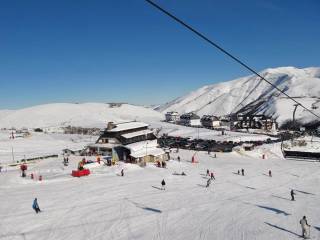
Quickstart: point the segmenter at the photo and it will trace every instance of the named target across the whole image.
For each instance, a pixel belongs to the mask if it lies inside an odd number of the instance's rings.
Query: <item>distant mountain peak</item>
[[[254,75],[238,78],[232,81],[222,82],[204,86],[157,108],[159,112],[176,111],[180,113],[194,112],[200,115],[210,114],[217,115],[227,115],[233,113],[251,112],[254,113],[265,114],[277,118],[279,122],[292,118],[293,102],[271,86],[271,85]],[[313,107],[319,103],[320,93],[320,67],[299,68],[288,66],[286,67],[268,68],[258,73],[284,92],[295,98],[307,107],[316,111],[320,110]],[[300,108],[297,109],[296,117],[306,122],[314,120],[314,116]]]

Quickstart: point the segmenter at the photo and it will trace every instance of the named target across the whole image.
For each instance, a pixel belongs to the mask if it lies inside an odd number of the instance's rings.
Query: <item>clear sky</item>
[[[38,1],[32,0],[1,0],[0,8],[0,109],[12,109],[53,102],[128,102],[136,104],[153,104],[164,103],[204,85],[229,80],[250,74],[246,70],[152,7],[143,0],[90,0],[85,1],[77,0]],[[320,66],[320,0],[314,0],[233,0],[154,0],[159,4],[175,14],[259,71],[269,67],[288,66],[303,67]]]

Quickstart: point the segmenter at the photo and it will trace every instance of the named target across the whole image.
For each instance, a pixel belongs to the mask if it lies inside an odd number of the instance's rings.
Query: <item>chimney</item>
[[[113,122],[108,122],[107,126],[107,130],[111,130],[112,129],[116,126],[115,125]]]

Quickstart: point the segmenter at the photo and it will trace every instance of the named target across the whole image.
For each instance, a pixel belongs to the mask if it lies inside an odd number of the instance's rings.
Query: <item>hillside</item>
[[[206,114],[223,115],[234,113],[244,113],[248,112],[265,114],[276,118],[280,123],[291,118],[294,107],[292,101],[281,94],[267,83],[255,76],[251,75],[226,82],[205,86],[199,89],[165,104],[155,109],[164,113],[168,111],[176,111],[183,113],[192,111],[202,115]],[[320,100],[320,68],[315,67],[300,69],[292,67],[280,67],[282,68],[267,69],[259,73],[286,93],[295,98],[309,108],[314,107],[314,111],[319,114]],[[314,120],[314,117],[309,113],[304,111],[298,107],[296,114],[296,118],[306,122]]]
[[[0,111],[0,128],[8,128],[13,127],[20,128],[25,127],[29,128],[44,127],[56,127],[72,125],[72,126],[91,127],[104,127],[108,121],[119,122],[138,120],[149,122],[150,121],[156,121],[163,118],[162,114],[154,110],[135,105],[124,104],[113,106],[109,104],[99,103],[86,103],[82,104],[60,103],[53,104],[46,104],[18,110],[12,110],[10,111],[6,110]]]

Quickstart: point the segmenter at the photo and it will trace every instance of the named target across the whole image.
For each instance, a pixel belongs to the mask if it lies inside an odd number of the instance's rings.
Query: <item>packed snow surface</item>
[[[96,163],[87,166],[93,174],[76,179],[70,176],[71,171],[76,168],[78,161],[83,157],[69,156],[70,165],[66,167],[62,163],[62,157],[38,161],[28,165],[27,178],[21,178],[18,167],[5,166],[0,174],[0,240],[41,239],[53,240],[62,239],[76,240],[121,239],[179,239],[183,240],[206,239],[248,239],[253,240],[288,239],[298,239],[301,232],[299,221],[305,214],[311,227],[311,239],[320,239],[320,217],[319,213],[320,191],[320,162],[289,160],[282,159],[279,144],[262,146],[250,152],[217,153],[215,157],[204,152],[181,150],[177,153],[172,152],[166,169],[157,167],[151,163],[144,168],[131,164],[120,163],[111,167]],[[50,152],[55,151],[56,146],[47,142],[49,136],[40,134],[33,141],[35,155],[42,148]],[[216,178],[207,189],[205,186],[207,182],[206,169],[213,171]],[[42,213],[36,214],[32,208],[32,201],[36,196]],[[295,201],[290,201],[290,189],[295,189]],[[36,178],[41,174],[43,181],[29,179],[32,172]],[[159,190],[162,179],[166,180],[166,190]],[[66,135],[64,141],[62,136],[56,137],[68,144],[70,136]],[[237,171],[242,168],[246,171],[244,176],[238,175]],[[194,154],[198,163],[191,163],[191,159]],[[0,149],[7,143],[0,140]],[[120,170],[124,168],[124,177],[120,176]],[[25,141],[26,149],[33,150]],[[272,171],[272,177],[268,176],[268,170]],[[262,159],[262,154],[267,155],[266,159]],[[86,144],[86,139],[78,139]],[[21,144],[13,141],[13,146]],[[176,161],[179,155],[182,162]],[[186,176],[178,175],[184,171]],[[57,140],[52,135],[52,141]]]
[[[201,116],[207,114],[212,114],[218,116],[234,113],[245,113],[249,112],[263,114],[277,118],[278,122],[281,123],[288,119],[292,119],[292,115],[294,108],[294,102],[279,92],[266,82],[255,76],[250,76],[244,77],[231,81],[205,86],[159,107],[156,109],[164,113],[168,111],[176,111],[180,113],[184,113],[193,111]],[[282,67],[278,68],[270,68],[260,72],[260,75],[276,86],[282,91],[292,97],[302,104],[316,113],[320,115],[320,68],[315,67],[300,69],[292,67]],[[306,122],[315,120],[314,116],[299,106],[296,113],[296,119]]]

